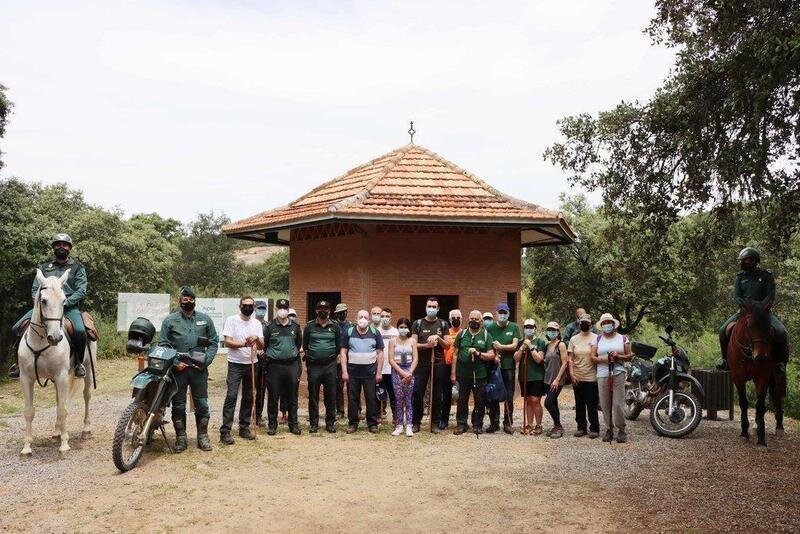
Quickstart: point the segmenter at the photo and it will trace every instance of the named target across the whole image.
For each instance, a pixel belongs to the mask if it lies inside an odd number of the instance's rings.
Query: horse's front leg
[[[773,374],[772,380],[772,384],[770,388],[770,392],[775,414],[776,424],[776,430],[775,432],[776,436],[780,436],[784,435],[783,418],[783,390],[784,392],[783,382],[780,380]]]
[[[84,382],[83,395],[85,406],[83,428],[81,436],[83,440],[91,437],[91,426],[89,414],[89,406],[92,393],[92,380],[90,372],[87,372]],[[90,362],[86,363],[90,365]],[[87,369],[89,369],[87,364]]]
[[[741,421],[741,432],[740,437],[749,442],[749,424],[748,409],[749,405],[745,385],[741,386],[737,384],[736,386],[741,414],[740,413]]]
[[[762,391],[758,392],[756,406],[756,415],[757,435],[758,439],[757,444],[760,446],[766,447],[765,434],[765,420],[764,420],[766,409],[766,388]]]
[[[21,454],[29,457],[32,453],[31,445],[32,439],[32,422],[35,412],[33,401],[33,379],[26,372],[21,372],[20,381],[22,387],[24,398],[24,416],[25,420],[24,445]]]
[[[62,371],[56,378],[54,382],[58,392],[57,397],[57,425],[60,432],[60,437],[61,443],[59,449],[62,453],[70,450],[69,441],[69,436],[67,430],[67,402],[69,395],[70,377],[66,371]]]

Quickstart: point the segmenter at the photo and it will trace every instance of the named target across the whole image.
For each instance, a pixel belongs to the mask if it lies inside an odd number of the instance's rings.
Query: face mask
[[[188,312],[194,310],[195,306],[195,302],[191,301],[187,301],[180,304],[181,309]]]
[[[337,321],[341,322],[345,322],[347,317],[347,313],[345,312],[340,312],[335,315]]]
[[[453,327],[457,328],[461,326],[461,319],[456,317],[451,319],[451,323]]]
[[[474,330],[476,330],[480,328],[480,322],[477,320],[470,320],[469,323],[469,327]]]
[[[286,309],[280,308],[282,309],[278,309],[276,313],[278,318],[280,319],[284,319],[288,317],[288,310]]]
[[[438,312],[438,308],[434,307],[427,307],[426,310],[426,314],[428,318],[432,318],[437,316]]]
[[[321,311],[317,311],[317,317],[321,320],[325,320],[329,317],[329,313],[328,311],[320,310]]]
[[[535,329],[533,328],[527,328],[523,330],[526,337],[533,337],[535,334]]]
[[[266,316],[266,310],[262,308],[260,308],[255,310],[255,314],[257,318],[262,319]]]
[[[389,327],[391,322],[391,317],[382,317],[381,316],[380,321],[383,327]]]
[[[59,247],[54,249],[54,254],[57,259],[62,260],[67,258],[69,254],[69,251],[65,248]]]
[[[547,338],[550,340],[554,340],[558,336],[558,332],[556,331],[548,330],[546,333]]]
[[[591,328],[591,324],[589,323],[581,323],[580,326],[580,330],[584,332],[588,332]]]
[[[398,332],[401,337],[407,337],[409,334],[409,329],[405,327],[400,327],[402,328],[398,328]]]
[[[254,306],[252,305],[243,305],[239,307],[242,314],[243,315],[248,317],[252,315],[254,311]]]
[[[381,319],[381,318],[380,314],[373,314],[372,317],[372,322],[377,325],[378,324],[380,323]]]
[[[613,324],[605,324],[601,326],[603,333],[609,334],[613,332],[615,328]]]
[[[503,323],[508,321],[509,315],[504,313],[500,313],[497,317],[499,322]]]
[[[493,323],[493,320],[489,319],[484,319],[483,323],[486,328],[490,327]]]
[[[359,318],[357,323],[360,328],[365,329],[369,324],[369,323],[368,319],[361,317],[363,318]]]

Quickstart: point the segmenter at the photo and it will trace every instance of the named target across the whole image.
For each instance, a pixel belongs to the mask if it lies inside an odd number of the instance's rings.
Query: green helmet
[[[74,245],[72,240],[70,236],[68,234],[64,233],[60,233],[55,235],[51,241],[51,245],[55,244],[57,242],[65,242],[72,246]]]
[[[738,257],[738,261],[742,261],[748,258],[754,258],[758,262],[760,262],[760,254],[758,250],[752,247],[746,247],[740,251]]]

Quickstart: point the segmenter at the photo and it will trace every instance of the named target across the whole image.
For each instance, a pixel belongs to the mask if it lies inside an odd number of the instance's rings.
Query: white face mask
[[[377,325],[378,324],[380,323],[381,318],[380,314],[372,314],[372,322]]]
[[[363,329],[367,327],[369,324],[369,323],[368,319],[361,317],[363,318],[359,318],[357,322],[358,326]]]
[[[288,316],[288,310],[283,308],[277,310],[276,314],[278,318],[283,319],[287,318]]]

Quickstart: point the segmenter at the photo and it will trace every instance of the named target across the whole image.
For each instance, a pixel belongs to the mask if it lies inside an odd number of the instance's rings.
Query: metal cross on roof
[[[408,131],[408,132],[410,136],[410,141],[412,145],[413,143],[413,139],[414,135],[416,132],[414,129],[413,125],[413,121],[410,121],[410,128]]]

